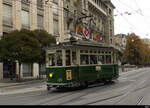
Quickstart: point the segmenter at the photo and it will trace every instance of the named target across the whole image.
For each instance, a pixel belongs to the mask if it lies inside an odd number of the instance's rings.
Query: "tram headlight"
[[[51,72],[49,75],[50,78],[53,78],[53,74]]]

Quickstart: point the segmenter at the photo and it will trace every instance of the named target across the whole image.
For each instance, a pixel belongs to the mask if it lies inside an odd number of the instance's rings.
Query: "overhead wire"
[[[133,29],[138,31],[143,34],[138,28],[134,25],[125,17],[123,16],[125,15],[120,12],[119,13],[119,9],[118,11],[116,7],[117,14],[118,12],[120,16],[131,26],[132,26]],[[130,9],[132,9],[137,13],[139,14],[138,11],[135,10],[129,6],[124,3],[120,1],[122,0],[115,0],[115,1],[119,2],[129,8],[130,7]]]
[[[138,14],[144,18],[145,25],[148,27],[145,27],[149,29],[150,27],[148,24],[148,23],[143,13],[141,8],[139,6],[136,0],[134,0],[135,4],[138,9],[136,10],[131,7],[125,3],[120,0],[117,1],[119,2],[130,9],[131,10]],[[132,11],[131,16],[133,13]],[[146,35],[147,35],[147,34],[146,33]]]
[[[139,8],[141,15],[144,19],[144,21],[148,29],[150,29],[150,25],[149,25],[145,16],[143,13],[142,9],[141,9],[136,0],[134,0],[137,7]],[[147,35],[147,34],[146,33],[146,35]]]

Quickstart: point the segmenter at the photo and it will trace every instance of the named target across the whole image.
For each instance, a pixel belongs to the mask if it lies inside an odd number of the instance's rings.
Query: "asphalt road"
[[[150,68],[142,68],[142,69],[121,73],[119,79],[113,83],[105,85],[102,84],[96,85],[91,86],[86,89],[78,90],[71,90],[65,91],[67,90],[59,91],[55,90],[47,91],[46,88],[46,82],[42,82],[24,85],[15,86],[3,88],[0,88],[0,105],[150,105]]]

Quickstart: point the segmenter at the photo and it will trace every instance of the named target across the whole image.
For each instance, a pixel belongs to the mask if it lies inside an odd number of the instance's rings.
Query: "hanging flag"
[[[77,25],[76,26],[76,32],[78,33],[82,33],[82,26],[83,25],[79,24]]]
[[[96,40],[97,40],[98,33],[94,33],[93,35],[93,39]]]
[[[85,27],[83,29],[83,35],[87,37],[90,33],[90,30]]]
[[[100,41],[104,40],[102,39],[104,38],[100,36]]]
[[[93,36],[93,39],[97,41],[102,41],[103,39],[102,35],[101,37],[99,33],[95,33]]]

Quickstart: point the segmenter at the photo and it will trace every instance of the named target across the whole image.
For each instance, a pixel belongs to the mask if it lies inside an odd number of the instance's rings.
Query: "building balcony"
[[[75,15],[73,12],[69,11],[69,9],[65,8],[64,7],[65,14],[64,14],[66,18],[73,19],[74,19]]]
[[[98,4],[95,0],[87,0],[90,2],[88,3],[92,5],[92,7],[94,7],[98,10],[103,14],[106,16],[107,16],[107,8],[104,6],[105,5],[99,2]]]

